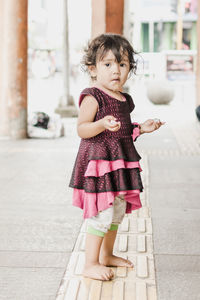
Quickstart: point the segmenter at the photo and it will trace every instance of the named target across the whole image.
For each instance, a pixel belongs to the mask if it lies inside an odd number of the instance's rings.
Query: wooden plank
[[[91,288],[90,289],[89,296],[88,300],[100,300],[101,298],[102,285],[102,281],[96,280],[92,280]]]
[[[117,267],[117,269],[116,276],[119,277],[126,277],[127,275],[127,268],[125,267]]]
[[[85,262],[85,253],[81,252],[80,251],[78,258],[77,264],[76,266],[75,273],[76,275],[80,275],[82,274]]]
[[[76,300],[77,298],[78,293],[80,284],[80,280],[78,279],[74,279],[74,278],[70,280],[66,293],[64,297],[64,300]]]
[[[140,252],[146,252],[146,236],[144,235],[138,235],[137,238],[137,251]]]
[[[124,282],[122,281],[115,281],[113,285],[113,289],[112,300],[124,300]]]
[[[112,297],[113,281],[104,281],[102,285],[102,289],[101,300],[111,300],[112,298]]]
[[[146,232],[146,224],[145,219],[141,218],[140,217],[137,221],[137,224],[138,232],[142,233]]]
[[[145,278],[148,277],[148,263],[147,259],[148,260],[147,256],[137,256],[137,276],[141,278]]]
[[[128,247],[128,236],[124,234],[122,235],[120,235],[119,240],[119,251],[122,252],[126,252]]]
[[[136,285],[136,300],[148,300],[147,297],[147,290],[146,283],[144,282],[137,282]]]
[[[124,218],[120,226],[120,231],[124,232],[128,232],[129,228],[129,219],[128,218]]]

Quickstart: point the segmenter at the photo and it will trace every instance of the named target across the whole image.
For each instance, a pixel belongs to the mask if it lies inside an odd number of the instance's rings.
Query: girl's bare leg
[[[117,230],[109,230],[104,237],[103,242],[101,246],[100,253],[100,258],[99,260],[102,265],[109,266],[118,266],[133,267],[133,263],[130,261],[121,257],[120,257],[113,255],[113,251],[114,243],[116,238],[117,232]]]
[[[99,263],[99,255],[102,242],[104,238],[99,236],[88,233],[87,232],[86,239],[85,255],[86,257],[85,266],[83,272],[83,276],[99,280],[108,280],[112,279],[114,275],[113,270]]]

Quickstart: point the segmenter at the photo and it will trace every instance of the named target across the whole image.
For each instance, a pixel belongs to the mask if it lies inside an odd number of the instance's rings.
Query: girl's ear
[[[96,66],[95,65],[92,65],[88,66],[88,68],[91,78],[95,78],[97,74]]]

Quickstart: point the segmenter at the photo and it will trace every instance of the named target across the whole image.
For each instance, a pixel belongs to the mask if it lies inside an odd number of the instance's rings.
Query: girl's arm
[[[107,129],[111,131],[115,131],[119,130],[120,126],[120,122],[116,122],[112,123],[111,120],[115,121],[116,119],[112,116],[106,116],[103,118],[99,120],[94,122],[94,119],[98,110],[98,104],[96,100],[93,96],[88,96],[84,97],[83,101],[81,102],[79,114],[78,119],[77,130],[79,137],[84,138],[90,138],[95,136]]]

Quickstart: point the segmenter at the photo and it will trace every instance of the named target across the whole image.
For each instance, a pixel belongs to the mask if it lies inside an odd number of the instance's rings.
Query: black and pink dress
[[[91,95],[97,100],[99,108],[94,121],[101,119],[107,115],[111,115],[121,122],[121,127],[117,132],[113,132],[106,130],[94,137],[85,139],[81,139],[80,145],[73,170],[69,186],[73,188],[73,205],[82,208],[84,218],[89,218],[98,214],[98,212],[106,209],[112,206],[115,196],[121,194],[127,203],[126,214],[141,207],[140,194],[143,189],[140,173],[141,169],[139,161],[141,158],[136,150],[133,142],[139,134],[138,124],[131,122],[130,114],[133,110],[135,105],[130,95],[122,93],[126,101],[120,101],[112,97],[100,89],[95,87],[84,89],[80,95],[79,106],[86,95]]]

